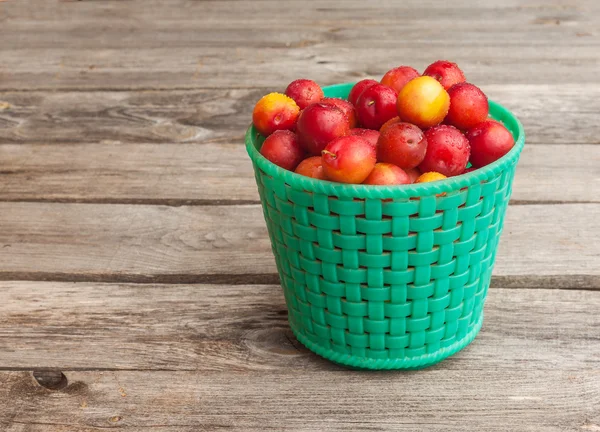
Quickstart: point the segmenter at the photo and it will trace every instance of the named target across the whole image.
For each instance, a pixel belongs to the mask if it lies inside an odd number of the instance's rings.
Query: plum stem
[[[336,154],[326,150],[322,150],[322,155],[327,155],[334,159],[338,158]]]

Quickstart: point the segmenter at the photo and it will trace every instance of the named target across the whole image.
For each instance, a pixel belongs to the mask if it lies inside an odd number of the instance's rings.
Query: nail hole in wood
[[[62,372],[58,370],[33,370],[33,376],[39,385],[50,390],[54,390],[54,391],[63,389],[68,386],[68,380]]]

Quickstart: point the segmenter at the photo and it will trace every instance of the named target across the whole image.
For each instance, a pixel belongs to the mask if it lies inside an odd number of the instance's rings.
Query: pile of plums
[[[348,100],[324,97],[323,89],[315,82],[307,79],[300,79],[290,83],[284,94],[270,93],[259,100],[253,110],[253,125],[266,138],[260,150],[263,156],[280,167],[312,178],[344,183],[378,185],[396,185],[434,181],[463,174],[491,163],[508,153],[514,145],[513,137],[503,124],[488,117],[489,109],[487,96],[477,87],[467,82],[461,69],[454,63],[440,60],[435,62],[426,68],[422,75],[410,66],[399,66],[388,71],[379,82],[372,79],[365,79],[355,84],[348,96]]]

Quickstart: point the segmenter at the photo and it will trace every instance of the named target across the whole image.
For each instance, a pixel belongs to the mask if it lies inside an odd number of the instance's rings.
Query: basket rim
[[[505,156],[490,164],[469,173],[433,182],[404,185],[382,186],[355,184],[346,184],[314,179],[289,171],[274,164],[261,155],[255,144],[260,135],[251,123],[245,135],[245,143],[247,152],[254,164],[268,175],[282,180],[293,187],[311,192],[340,197],[384,199],[409,198],[451,192],[489,180],[513,164],[518,158],[525,144],[525,134],[522,124],[513,113],[503,106],[489,99],[490,114],[491,118],[501,121],[513,134],[515,141],[515,145]],[[347,95],[355,83],[342,83],[323,87],[326,96],[330,93]]]

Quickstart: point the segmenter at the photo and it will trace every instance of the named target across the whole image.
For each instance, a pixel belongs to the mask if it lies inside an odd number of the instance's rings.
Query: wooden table
[[[112,427],[124,431],[188,432],[230,428],[243,431],[286,430],[423,430],[600,431],[600,8],[597,0],[461,0],[347,1],[97,1],[1,0],[0,13],[0,430],[11,432],[101,431]],[[493,99],[509,107],[523,120],[528,138],[517,175],[486,308],[486,322],[474,344],[438,366],[419,372],[368,373],[345,370],[310,353],[292,337],[250,165],[241,141],[254,104],[266,91],[281,90],[294,78],[309,77],[324,85],[381,75],[392,66],[408,63],[420,69],[438,58],[452,58]]]

